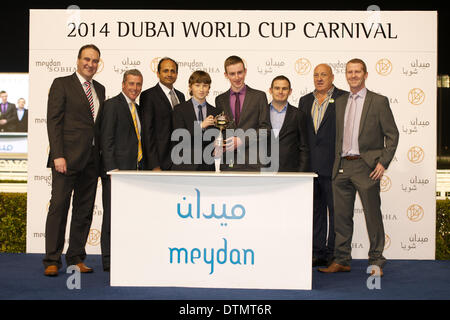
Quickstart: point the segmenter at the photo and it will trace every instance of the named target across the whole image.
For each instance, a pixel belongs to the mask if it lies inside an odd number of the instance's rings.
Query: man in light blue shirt
[[[309,171],[309,147],[307,142],[306,123],[306,118],[304,112],[293,106],[288,103],[288,99],[292,92],[291,84],[288,78],[282,75],[274,78],[269,91],[272,96],[272,101],[269,105],[269,109],[271,125],[271,131],[273,136],[271,140],[278,144],[279,154],[278,159],[274,159],[273,154],[271,155],[272,159],[271,167],[274,167],[273,161],[279,160],[278,172],[302,172]],[[273,145],[269,147],[273,151]]]

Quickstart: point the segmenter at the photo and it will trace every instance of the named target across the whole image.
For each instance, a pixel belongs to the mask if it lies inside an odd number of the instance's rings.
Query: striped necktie
[[[84,83],[85,88],[85,92],[88,100],[89,102],[91,113],[94,120],[95,118],[95,111],[93,97],[91,89],[91,85],[90,82],[86,81]]]
[[[143,156],[142,147],[141,138],[138,127],[136,117],[136,107],[134,103],[132,101],[131,103],[132,108],[131,112],[134,125],[136,133],[136,135],[138,139],[138,154],[137,159],[139,163],[142,160]]]

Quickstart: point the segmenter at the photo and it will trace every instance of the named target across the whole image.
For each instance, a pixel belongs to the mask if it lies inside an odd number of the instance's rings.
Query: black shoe
[[[313,267],[322,266],[327,266],[329,265],[329,261],[325,259],[313,257],[312,261],[312,265]]]

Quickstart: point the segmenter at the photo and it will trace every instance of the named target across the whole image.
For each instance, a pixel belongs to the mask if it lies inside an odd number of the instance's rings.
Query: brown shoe
[[[378,268],[372,268],[371,273],[372,276],[376,276],[383,277],[384,274],[383,271],[382,267],[376,266]],[[378,271],[379,269],[379,273]]]
[[[58,275],[58,267],[55,265],[51,265],[47,267],[46,268],[44,274],[46,276],[54,277]]]
[[[324,273],[328,273],[345,272],[350,272],[352,267],[348,266],[341,265],[335,262],[333,262],[329,267],[325,268],[320,268],[317,270]]]
[[[81,273],[92,273],[94,270],[93,269],[88,267],[82,262],[81,262],[76,265],[79,269]]]

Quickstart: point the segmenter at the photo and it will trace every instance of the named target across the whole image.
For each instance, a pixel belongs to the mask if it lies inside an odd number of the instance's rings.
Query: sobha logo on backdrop
[[[421,206],[417,204],[414,204],[407,208],[407,218],[413,222],[417,222],[421,220],[424,216],[424,210]]]
[[[382,192],[386,192],[390,190],[392,185],[391,179],[386,175],[383,175],[380,181],[380,191]]]
[[[88,236],[87,243],[92,246],[98,246],[100,243],[101,236],[101,232],[99,230],[95,229],[91,229]]]
[[[384,58],[379,60],[378,60],[376,64],[376,70],[379,75],[385,76],[390,74],[392,70],[392,64],[389,59]]]
[[[305,58],[301,58],[295,61],[295,71],[300,75],[305,75],[309,73],[311,69],[311,64],[309,60]]]
[[[409,149],[407,154],[409,161],[415,164],[422,162],[424,159],[425,154],[423,149],[421,147],[417,146],[414,146]]]
[[[425,98],[425,94],[423,90],[419,88],[414,88],[409,91],[408,98],[409,102],[414,105],[420,105],[424,102]]]
[[[196,248],[189,249],[182,247],[168,247],[169,259],[169,264],[195,264],[201,262],[210,265],[210,275],[214,273],[216,264],[222,265],[226,264],[239,265],[255,265],[255,251],[247,248],[243,249],[230,248],[228,239],[223,237],[220,242],[224,244],[219,248]],[[222,203],[220,206],[213,203],[202,207],[201,195],[201,191],[195,187],[195,195],[190,199],[195,198],[193,203],[187,203],[188,196],[182,196],[182,201],[178,203],[176,213],[178,218],[195,223],[201,220],[219,222],[221,227],[227,227],[229,221],[236,221],[244,219],[246,214],[246,210],[243,204],[234,204]],[[209,208],[206,211],[201,208]]]

